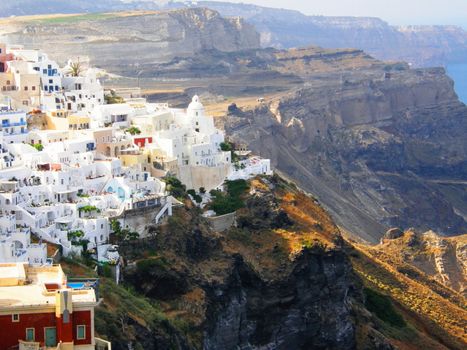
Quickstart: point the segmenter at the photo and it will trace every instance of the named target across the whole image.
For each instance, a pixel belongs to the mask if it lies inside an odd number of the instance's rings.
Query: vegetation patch
[[[202,201],[202,197],[196,193],[196,191],[192,189],[188,190],[187,192],[197,203],[201,203]]]
[[[139,135],[141,134],[141,130],[137,127],[135,126],[131,126],[131,127],[126,130],[126,131],[132,135]]]
[[[369,311],[373,312],[378,318],[392,326],[402,328],[406,326],[406,324],[402,316],[397,313],[388,297],[373,290],[369,288],[365,288],[364,291],[366,299],[365,304]]]
[[[249,188],[249,184],[244,180],[237,180],[233,181],[226,181],[225,184],[226,189],[225,193],[218,191],[214,190],[210,192],[213,198],[210,208],[215,211],[217,215],[223,215],[234,212],[239,209],[244,207],[245,205],[243,198],[243,196]]]
[[[93,21],[102,20],[114,17],[114,15],[101,13],[93,13],[91,14],[74,15],[56,16],[44,17],[36,20],[39,22],[45,24],[69,24],[76,23],[82,21]]]
[[[41,151],[43,150],[44,146],[41,144],[30,144],[30,145],[40,152]]]
[[[177,199],[182,201],[186,198],[187,198],[186,186],[182,184],[180,180],[179,181],[176,177],[170,176],[166,176],[163,180],[167,185],[167,190],[171,195]]]

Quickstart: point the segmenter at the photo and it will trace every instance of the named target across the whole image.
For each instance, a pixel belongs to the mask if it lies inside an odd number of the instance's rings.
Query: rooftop
[[[56,302],[56,290],[66,288],[66,277],[59,265],[50,266],[32,267],[22,264],[0,264],[0,309],[16,309],[35,307],[54,307]],[[96,298],[94,289],[93,288],[78,290],[72,290],[72,297],[73,303],[96,303]]]

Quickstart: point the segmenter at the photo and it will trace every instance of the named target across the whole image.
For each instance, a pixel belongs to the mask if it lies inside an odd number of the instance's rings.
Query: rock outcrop
[[[255,224],[234,228],[221,233],[213,232],[199,215],[199,210],[189,205],[177,209],[166,225],[150,228],[154,236],[148,240],[121,244],[121,251],[128,264],[124,270],[125,288],[109,285],[107,279],[103,283],[104,303],[95,311],[98,336],[113,337],[115,349],[225,349],[372,349],[391,350],[399,348],[458,349],[465,347],[465,336],[462,332],[463,301],[457,294],[410,265],[392,264],[380,254],[378,249],[346,241],[330,218],[314,199],[280,178],[275,176],[256,178],[250,182],[250,188],[241,197],[245,206],[236,213],[241,222],[247,223],[260,215],[262,226],[254,228]],[[418,310],[415,317],[412,310]]]
[[[406,61],[418,66],[426,67],[456,62],[466,62],[467,52],[467,32],[460,27],[452,26],[410,26],[402,27],[392,26],[378,18],[350,17],[307,16],[297,11],[269,8],[252,5],[207,1],[202,5],[216,10],[226,16],[242,16],[249,23],[254,24],[261,35],[261,42],[264,47],[288,48],[314,45],[326,48],[356,48],[361,49],[379,59],[384,60]]]
[[[391,256],[395,260],[400,259],[400,261],[414,266],[435,279],[440,283],[459,292],[467,297],[467,235],[465,235],[449,238],[443,237],[432,231],[421,234],[408,230],[391,238],[385,236],[380,245],[374,246],[372,251]]]
[[[465,196],[465,179],[467,175],[467,107],[458,100],[451,81],[442,69],[411,70],[403,66],[386,66],[376,64],[372,67],[340,72],[327,72],[325,80],[322,73],[311,73],[305,77],[305,87],[253,110],[231,113],[227,119],[226,129],[233,138],[249,145],[255,152],[272,159],[274,166],[309,192],[315,194],[330,211],[338,224],[357,236],[376,243],[389,227],[415,228],[422,231],[433,229],[442,234],[460,234],[467,231]]]
[[[30,47],[39,47],[43,50],[50,53],[51,57],[61,62],[77,56],[89,58],[92,64],[115,73],[152,75],[154,71],[151,65],[170,61],[175,58],[191,57],[211,51],[230,52],[245,50],[259,47],[259,35],[252,25],[246,23],[240,18],[223,18],[214,10],[196,8],[169,11],[147,12],[131,12],[73,15],[62,15],[39,17],[20,17],[3,21],[0,31],[0,40]]]
[[[253,5],[213,1],[191,2],[104,0],[99,1],[85,0],[77,2],[65,2],[58,0],[2,0],[2,17],[27,15],[87,13],[144,10],[153,10],[165,11],[169,9],[192,8],[200,6],[209,8],[227,17],[242,17],[245,21],[240,27],[254,25],[260,34],[262,47],[274,47],[280,49],[313,45],[328,48],[355,48],[363,50],[381,60],[408,61],[416,66],[433,66],[466,61],[467,53],[467,32],[460,27],[450,26],[408,26],[402,27],[392,26],[378,18],[348,17],[308,16],[296,11],[263,7]],[[161,45],[135,46],[138,35],[132,36],[141,30],[138,24],[127,22],[128,27],[132,28],[128,37],[111,38],[112,41],[131,43],[136,52],[141,55],[146,47],[152,49],[153,61],[158,61],[165,48],[172,49]],[[215,36],[226,35],[226,40],[219,45],[232,48],[237,45],[230,40],[228,31],[236,29],[232,27],[216,27],[211,33]],[[81,44],[87,44],[81,37],[102,36],[101,40],[107,41],[106,35],[94,30],[92,34],[85,32],[66,38],[65,43],[77,40]],[[36,42],[24,41],[29,44],[41,43],[42,47],[54,38],[53,28],[47,27],[51,36],[47,39],[43,38]],[[162,31],[161,27],[155,26],[143,18],[140,18],[149,30]],[[98,29],[105,25],[111,26],[115,23],[97,20],[92,26]],[[159,44],[166,38],[162,36],[156,40]],[[164,22],[168,18],[156,17]],[[162,28],[172,24],[169,20]],[[248,47],[252,37],[248,34]],[[92,52],[84,51],[93,58]],[[184,43],[190,48],[191,44]],[[245,39],[240,38],[239,43]],[[21,36],[14,39],[20,40]]]

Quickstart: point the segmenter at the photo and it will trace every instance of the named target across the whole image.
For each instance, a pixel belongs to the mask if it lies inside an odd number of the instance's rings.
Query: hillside
[[[285,349],[331,348],[336,349],[415,349],[422,344],[425,349],[461,349],[465,344],[465,335],[461,329],[466,320],[465,301],[462,296],[428,278],[407,276],[369,252],[372,248],[343,240],[337,227],[316,200],[278,177],[255,178],[241,197],[245,206],[237,212],[237,226],[221,233],[213,231],[200,216],[199,210],[188,203],[161,227],[148,226],[146,240],[121,244],[121,250],[127,264],[124,270],[125,283],[118,287],[104,277],[101,289],[104,302],[96,312],[96,324],[98,335],[113,340],[113,348],[118,350],[130,347],[136,349],[258,349],[262,348]],[[66,262],[67,272],[76,275],[90,273],[74,262]]]
[[[432,231],[429,231],[422,234],[418,234],[412,231],[403,232],[399,230],[390,230],[384,237],[381,243],[367,250],[374,256],[385,261],[393,266],[397,266],[402,272],[404,265],[410,265],[416,268],[445,286],[454,290],[467,297],[467,235],[464,235],[448,238],[440,236]]]

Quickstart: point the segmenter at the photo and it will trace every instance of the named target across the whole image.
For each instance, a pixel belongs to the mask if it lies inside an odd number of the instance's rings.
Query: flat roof
[[[55,307],[56,299],[56,293],[54,290],[48,291],[45,284],[53,284],[58,285],[60,289],[66,288],[66,277],[59,265],[49,266],[33,267],[22,264],[0,264],[0,280],[6,281],[3,286],[0,286],[0,312],[11,309],[18,310],[32,308],[51,307]],[[94,289],[86,289],[82,290],[72,290],[72,300],[73,304],[92,304],[96,302],[96,298]],[[13,285],[7,285],[15,280],[18,282]]]

